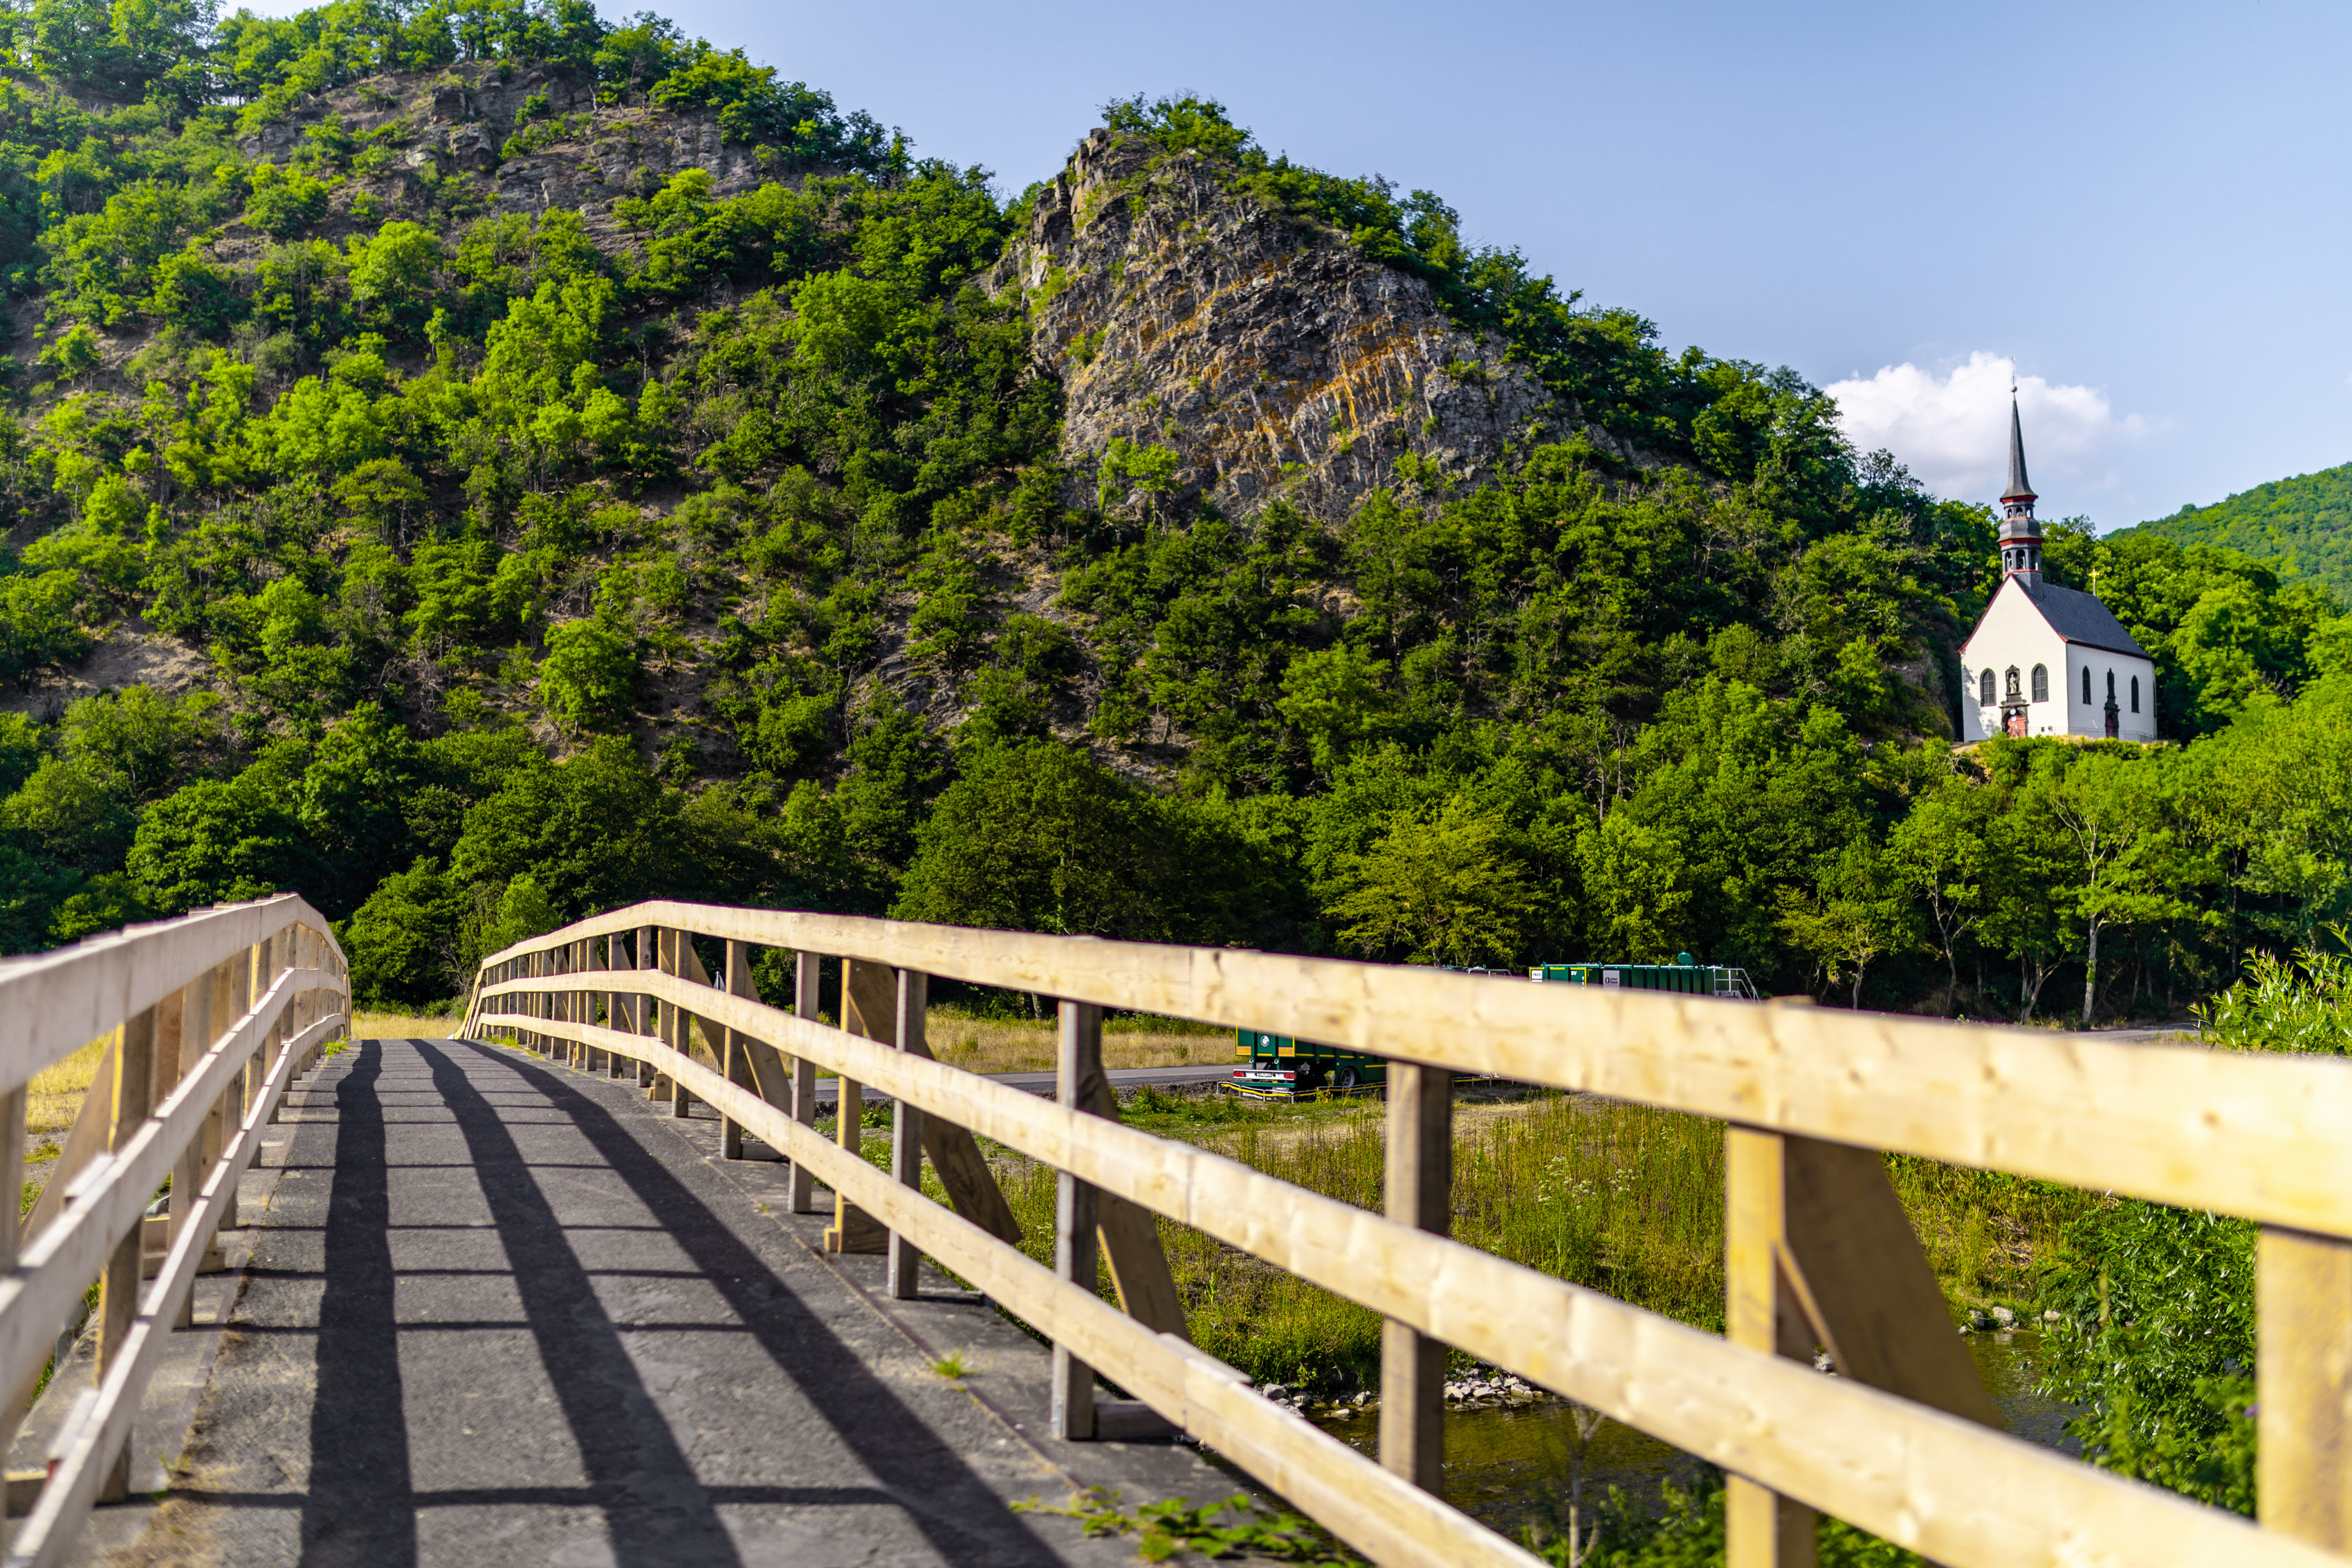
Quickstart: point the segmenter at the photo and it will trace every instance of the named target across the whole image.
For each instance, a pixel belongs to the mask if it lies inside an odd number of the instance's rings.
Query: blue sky
[[[1475,241],[1517,246],[1564,286],[1648,315],[1670,344],[1790,367],[1838,392],[1858,439],[1889,446],[1942,494],[1990,500],[2001,486],[2009,357],[2025,380],[2028,446],[2045,517],[2083,512],[2113,528],[2281,476],[2352,461],[2352,204],[2345,200],[2352,9],[2311,5],[1606,5],[1214,3],[1171,6],[675,0],[666,15],[907,131],[925,154],[988,165],[1009,192],[1052,172],[1110,97],[1188,90],[1219,98],[1269,148],[1340,173],[1380,172],[1451,201]]]

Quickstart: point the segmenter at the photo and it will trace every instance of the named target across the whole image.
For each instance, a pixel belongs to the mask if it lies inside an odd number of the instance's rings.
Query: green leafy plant
[[[1119,1510],[1120,1492],[1097,1486],[1079,1492],[1065,1506],[1051,1509],[1033,1501],[1014,1505],[1017,1511],[1054,1513],[1080,1520],[1087,1537],[1134,1535],[1140,1559],[1157,1563],[1185,1553],[1212,1558],[1258,1557],[1278,1562],[1348,1564],[1361,1562],[1312,1521],[1297,1515],[1264,1510],[1243,1493],[1200,1508],[1181,1497],[1142,1505],[1130,1513]]]
[[[2244,977],[2206,1003],[2192,1006],[2203,1039],[2225,1048],[2342,1055],[2352,1052],[2352,960],[2344,956],[2305,947],[2291,961],[2260,951],[2248,957]],[[2340,925],[2332,930],[2338,947],[2352,947],[2352,936]]]

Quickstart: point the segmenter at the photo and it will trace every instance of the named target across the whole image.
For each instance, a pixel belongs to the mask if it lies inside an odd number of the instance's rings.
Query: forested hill
[[[2281,565],[2331,590],[2342,600],[2352,602],[2352,464],[2266,483],[2208,507],[2185,506],[2175,514],[2138,525],[2135,531],[2187,545],[2199,544],[2226,547]]]
[[[45,0],[8,13],[0,231],[14,332],[0,449],[10,524],[0,579],[0,943],[16,951],[215,900],[296,886],[341,920],[367,993],[415,1003],[451,994],[477,954],[560,918],[654,894],[1463,964],[1696,951],[1789,988],[2025,1011],[2107,923],[2126,997],[2204,986],[2257,934],[2304,931],[2333,908],[2325,813],[2214,817],[2262,844],[2194,838],[2197,874],[2232,887],[2220,926],[2161,900],[2125,907],[2053,855],[2071,747],[1949,752],[1955,648],[1992,586],[1991,522],[1843,443],[1828,399],[1790,372],[1665,348],[1649,321],[1557,287],[1511,251],[1471,247],[1440,196],[1297,166],[1200,99],[1113,102],[1056,174],[1009,198],[986,171],[924,157],[873,118],[647,16],[616,26],[578,4],[341,2],[285,21],[207,18],[170,0]],[[2338,657],[2333,605],[2237,554],[2057,530],[2053,568],[2100,587],[2158,661],[2166,733],[2246,735]]]

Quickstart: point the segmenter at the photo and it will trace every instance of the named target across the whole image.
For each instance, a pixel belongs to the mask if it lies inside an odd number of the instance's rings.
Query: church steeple
[[[2009,486],[2000,498],[2003,515],[1999,528],[2004,576],[2023,576],[2030,584],[2040,582],[2042,538],[2032,511],[2036,497],[2028,481],[2021,434],[2021,423],[2013,386]]]

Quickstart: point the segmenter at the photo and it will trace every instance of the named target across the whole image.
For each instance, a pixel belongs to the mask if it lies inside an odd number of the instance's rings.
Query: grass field
[[[31,1141],[63,1135],[72,1125],[91,1086],[108,1042],[106,1036],[89,1042],[35,1074],[27,1088],[26,1129]]]
[[[352,1035],[354,1040],[415,1038],[434,1039],[448,1038],[461,1020],[460,1017],[433,1017],[405,1014],[361,1012],[354,1016]]]
[[[1723,1328],[1722,1124],[1597,1097],[1543,1094],[1512,1103],[1463,1104],[1455,1115],[1454,1235],[1464,1242],[1715,1333]],[[1380,1318],[1193,1229],[1162,1219],[1160,1230],[1197,1343],[1265,1384],[1376,1387]],[[1893,1157],[1889,1171],[1953,1307],[2031,1304],[2036,1274],[2069,1220],[2100,1197],[2043,1184]],[[1146,1092],[1125,1107],[1130,1124],[1213,1148],[1276,1177],[1369,1209],[1380,1206],[1384,1166],[1383,1108],[1376,1103],[1286,1105],[1228,1099],[1197,1102]],[[995,1164],[1035,1258],[1051,1262],[1055,1180],[1052,1169],[1001,1151]]]

